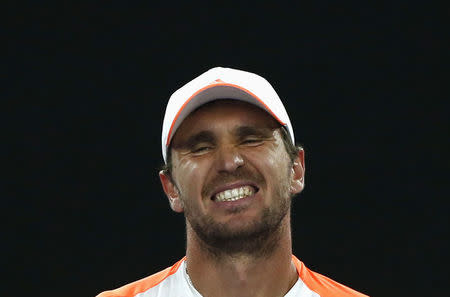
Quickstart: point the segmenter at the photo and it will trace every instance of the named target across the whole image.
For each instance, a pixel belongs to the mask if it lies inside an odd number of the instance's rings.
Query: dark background
[[[133,4],[106,1],[93,4],[70,5],[45,1],[32,5],[9,5],[6,35],[6,98],[11,98],[4,125],[12,141],[5,141],[7,172],[4,216],[6,223],[2,228],[3,266],[8,276],[3,285],[4,296],[90,296],[151,274],[172,264],[185,254],[184,216],[172,212],[161,189],[157,173],[162,161],[160,146],[161,123],[166,102],[172,92],[199,74],[214,66],[226,66],[259,73],[271,82],[285,103],[294,126],[297,140],[305,147],[307,167],[306,188],[293,205],[293,229],[294,253],[310,268],[371,296],[444,296],[448,286],[448,192],[449,146],[448,99],[443,92],[445,55],[442,8],[408,2],[373,3],[312,1],[295,5],[279,2],[180,4],[176,2]]]

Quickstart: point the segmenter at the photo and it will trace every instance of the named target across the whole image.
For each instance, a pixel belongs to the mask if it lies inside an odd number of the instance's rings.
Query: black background
[[[269,80],[285,103],[294,126],[297,141],[305,146],[307,170],[306,188],[293,205],[293,229],[294,253],[310,268],[371,296],[443,296],[448,283],[448,195],[449,143],[448,102],[443,92],[445,51],[440,8],[407,2],[369,3],[349,2],[327,3],[320,1],[293,5],[281,2],[231,3],[133,3],[104,1],[84,5],[47,2],[9,6],[6,36],[6,98],[10,99],[4,126],[13,141],[6,141],[7,174],[4,215],[7,224],[2,228],[3,268],[7,273],[3,296],[90,296],[151,274],[172,264],[185,254],[184,216],[172,212],[161,189],[157,173],[162,161],[160,146],[161,123],[166,102],[172,92],[196,76],[214,66],[225,66],[256,72]]]

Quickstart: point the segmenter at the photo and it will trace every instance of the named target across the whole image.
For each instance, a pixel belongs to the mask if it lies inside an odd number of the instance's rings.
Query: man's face
[[[303,176],[303,154],[293,165],[287,153],[281,137],[280,126],[270,115],[253,105],[233,100],[219,100],[203,106],[186,118],[178,129],[172,141],[172,179],[162,178],[164,188],[172,203],[172,208],[176,211],[184,211],[187,221],[199,238],[211,246],[220,247],[227,245],[229,249],[237,251],[252,239],[256,242],[276,230],[289,211],[291,195],[302,191],[295,182]]]

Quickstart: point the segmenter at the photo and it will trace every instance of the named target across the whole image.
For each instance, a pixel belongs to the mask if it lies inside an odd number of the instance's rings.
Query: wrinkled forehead
[[[281,126],[268,112],[252,104],[237,100],[232,100],[228,99],[224,100],[219,99],[208,103],[201,106],[195,110],[185,118],[174,135],[173,141],[176,141],[177,135],[184,134],[200,128],[205,129],[217,127],[228,126],[233,128],[240,125],[247,126],[252,126],[256,128],[275,128]]]
[[[243,101],[230,99],[217,99],[217,100],[209,102],[201,106],[196,109],[184,120],[180,126],[185,122],[191,118],[207,117],[210,116],[213,121],[215,116],[220,115],[226,114],[231,115],[235,114],[238,115],[246,115],[246,118],[252,119],[257,118],[262,122],[269,124],[274,123],[272,122],[279,123],[268,112],[261,108],[253,104],[248,103]]]

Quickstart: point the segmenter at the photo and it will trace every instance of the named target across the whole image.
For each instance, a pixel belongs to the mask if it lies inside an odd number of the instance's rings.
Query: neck
[[[295,267],[292,263],[292,247],[290,224],[290,214],[288,213],[282,221],[277,231],[265,240],[260,248],[251,253],[247,251],[230,254],[222,253],[216,248],[209,247],[197,237],[194,232],[187,223],[187,265],[188,273],[195,288],[205,297],[238,296],[284,296],[295,283],[298,277]]]

